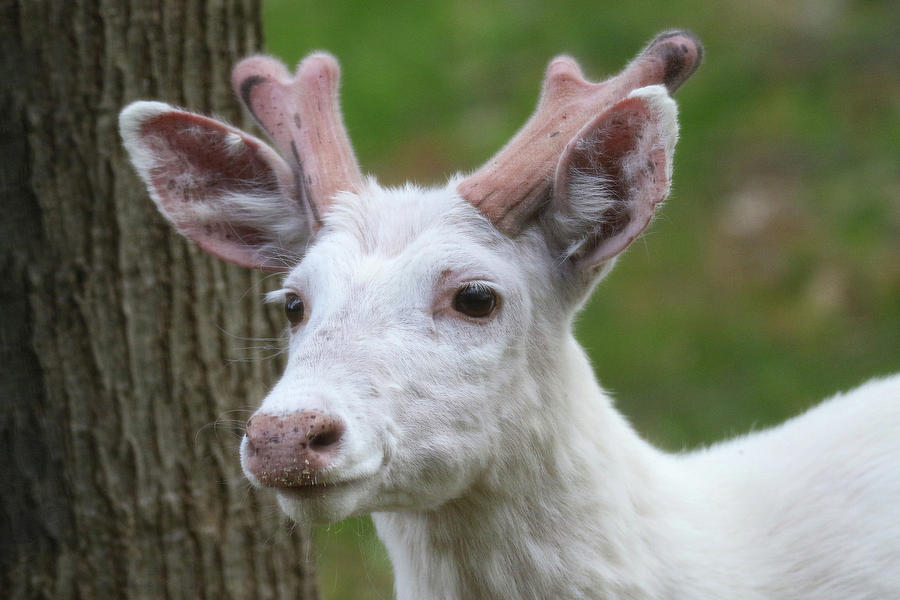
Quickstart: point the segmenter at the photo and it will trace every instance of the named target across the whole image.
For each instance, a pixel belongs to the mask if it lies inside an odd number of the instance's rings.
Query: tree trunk
[[[258,0],[0,0],[0,61],[3,86],[0,95],[0,186],[3,196],[0,229],[0,594],[5,598],[316,598],[306,535],[292,531],[268,498],[257,499],[240,474],[237,453],[239,437],[227,421],[242,422],[281,369],[257,340],[278,333],[283,323],[259,307],[260,275],[215,262],[181,240],[159,216],[124,156],[117,130],[117,112],[131,100],[153,98],[241,120],[229,87],[229,70],[237,59],[259,49],[261,38]]]

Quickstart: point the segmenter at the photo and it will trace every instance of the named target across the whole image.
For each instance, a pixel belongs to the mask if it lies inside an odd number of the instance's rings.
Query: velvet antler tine
[[[324,213],[335,194],[341,191],[360,192],[363,186],[363,178],[341,115],[338,96],[340,70],[337,62],[330,54],[316,53],[305,58],[298,66],[295,85],[301,110],[294,115],[292,126],[305,133],[298,140],[297,150],[301,159],[309,165],[307,169],[307,182],[314,200]]]
[[[502,231],[511,235],[517,233],[540,204],[547,199],[558,160],[569,141],[591,120],[624,98],[635,89],[649,85],[662,84],[672,93],[697,69],[702,58],[702,45],[692,34],[682,31],[668,31],[659,35],[619,74],[603,82],[593,83],[586,81],[576,62],[568,56],[557,57],[548,65],[537,109],[525,125],[504,148],[475,173],[460,182],[457,189],[461,196],[476,207]]]
[[[340,71],[337,61],[326,53],[315,53],[306,57],[298,66],[293,78],[279,61],[270,57],[256,56],[241,61],[232,72],[232,86],[252,115],[272,139],[278,149],[294,169],[298,193],[306,205],[317,227],[335,194],[341,191],[359,192],[363,187],[363,179],[341,116],[338,99]]]

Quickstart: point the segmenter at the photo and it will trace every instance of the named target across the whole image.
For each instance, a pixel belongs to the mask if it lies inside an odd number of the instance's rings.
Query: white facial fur
[[[289,361],[283,377],[262,403],[259,413],[278,414],[314,410],[340,417],[347,425],[337,460],[318,479],[326,483],[348,482],[320,495],[297,497],[292,490],[279,491],[280,506],[295,520],[331,521],[377,509],[430,509],[456,497],[485,474],[501,453],[516,448],[510,437],[525,414],[528,401],[537,402],[537,383],[531,378],[535,339],[554,339],[529,333],[563,325],[568,311],[546,303],[557,304],[549,252],[543,251],[539,237],[525,234],[514,243],[453,192],[453,184],[431,192],[415,189],[383,190],[371,181],[364,195],[345,195],[336,201],[322,230],[300,264],[289,273],[278,296],[291,291],[304,299],[306,318],[290,336]],[[500,305],[488,319],[474,319],[456,312],[450,304],[461,283],[482,281],[496,291]],[[249,478],[255,480],[246,467],[247,441],[242,446],[242,462]]]

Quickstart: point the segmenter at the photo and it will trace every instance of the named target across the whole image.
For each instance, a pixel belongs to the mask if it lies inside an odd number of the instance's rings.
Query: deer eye
[[[493,289],[487,285],[477,282],[472,282],[463,285],[456,293],[452,305],[454,310],[467,316],[475,318],[483,318],[488,316],[495,310],[497,303],[497,296]]]
[[[290,293],[285,296],[285,302],[284,309],[291,326],[297,326],[303,321],[305,309],[302,299],[297,294]]]

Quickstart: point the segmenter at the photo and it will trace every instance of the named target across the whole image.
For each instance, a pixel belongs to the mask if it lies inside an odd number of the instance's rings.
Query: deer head
[[[330,56],[317,53],[303,60],[293,78],[274,58],[251,57],[234,68],[234,90],[277,148],[224,123],[155,102],[135,102],[122,112],[120,123],[125,145],[160,211],[182,233],[210,253],[237,264],[285,273],[283,287],[268,298],[283,303],[291,327],[287,370],[249,422],[240,453],[245,472],[254,484],[275,488],[284,509],[296,519],[333,520],[365,511],[435,507],[479,484],[490,486],[503,466],[552,442],[565,428],[566,410],[551,403],[568,384],[558,361],[572,343],[571,319],[593,284],[647,224],[669,190],[677,131],[676,108],[669,95],[698,67],[702,45],[690,34],[676,30],[659,35],[618,75],[600,83],[587,82],[573,59],[561,56],[550,62],[536,112],[510,143],[477,172],[436,189],[384,189],[361,174],[342,123],[337,101],[338,65]]]

